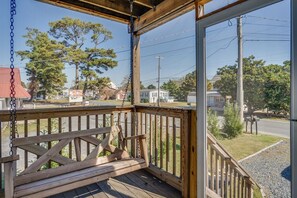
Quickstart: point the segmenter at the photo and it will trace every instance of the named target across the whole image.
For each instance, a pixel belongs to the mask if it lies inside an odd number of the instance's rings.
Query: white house
[[[140,98],[142,102],[155,103],[158,101],[158,89],[144,89],[140,91]],[[168,102],[169,100],[169,92],[165,90],[160,90],[160,101],[163,102]]]
[[[219,90],[210,90],[212,91],[207,91],[206,95],[207,97],[207,106],[213,109],[220,110],[222,110],[224,106],[225,102],[225,98],[217,91]],[[190,92],[187,97],[187,104],[196,103],[196,92]]]
[[[140,90],[140,96],[141,102],[146,103],[157,103],[158,99],[158,89],[144,89]],[[169,97],[169,92],[165,90],[160,90],[160,102],[169,102],[173,101],[172,97]],[[127,92],[127,94],[126,98],[129,98],[131,94],[130,92]]]

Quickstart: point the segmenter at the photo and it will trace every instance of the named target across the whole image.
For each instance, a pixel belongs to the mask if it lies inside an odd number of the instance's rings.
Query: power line
[[[290,21],[287,20],[278,19],[274,18],[270,18],[258,16],[252,15],[246,15],[247,17],[256,18],[267,20],[273,21],[284,22],[286,23]]]
[[[247,35],[264,35],[279,36],[290,36],[290,34],[286,34],[276,33],[264,33],[260,32],[256,33],[248,32],[244,34]]]
[[[243,25],[249,25],[262,26],[277,27],[285,28],[289,28],[291,26],[286,25],[282,25],[268,24],[254,23],[247,23],[247,22]]]
[[[237,37],[236,35],[232,40],[230,40],[228,44],[224,47],[222,47],[218,49],[214,52],[208,56],[206,57],[209,58],[215,54],[220,51],[228,48],[231,44]]]
[[[282,41],[286,41],[287,42],[291,40],[287,39],[278,39],[280,40],[272,39],[246,39],[243,41],[254,42],[260,42],[264,41],[265,43],[265,41],[269,42],[273,42],[278,41],[278,42]]]

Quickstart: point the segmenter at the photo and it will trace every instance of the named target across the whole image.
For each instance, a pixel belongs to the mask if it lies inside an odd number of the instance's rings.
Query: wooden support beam
[[[155,7],[156,8],[149,11],[140,16],[139,21],[138,19],[135,23],[135,27],[134,31],[138,33],[136,34],[141,34],[146,32],[177,17],[189,11],[194,9],[194,1],[192,0],[165,0]]]
[[[144,6],[148,8],[153,8],[153,6],[150,0],[134,0],[134,3],[137,4]]]
[[[133,38],[133,72],[132,78],[133,90],[133,97],[134,97],[133,101],[133,105],[141,103],[140,102],[140,36],[134,35]]]
[[[130,16],[130,11],[129,2],[127,1],[118,1],[100,0],[79,0],[82,2],[93,5],[99,7],[115,12],[128,16]],[[135,9],[134,12],[135,14]]]

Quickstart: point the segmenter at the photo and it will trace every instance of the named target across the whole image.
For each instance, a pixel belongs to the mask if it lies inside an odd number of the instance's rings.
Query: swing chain
[[[10,77],[11,75],[10,84],[10,138],[10,145],[9,143],[10,150],[9,154],[12,155],[13,155],[12,141],[15,137],[15,135],[19,136],[18,135],[16,124],[16,96],[15,87],[15,83],[14,60],[14,17],[16,14],[16,2],[15,0],[11,0],[10,3]]]

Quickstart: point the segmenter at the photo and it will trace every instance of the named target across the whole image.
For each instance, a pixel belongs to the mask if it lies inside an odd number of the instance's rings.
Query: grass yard
[[[37,128],[37,122],[32,120],[30,120],[28,124],[28,133],[33,132],[35,132],[36,134]],[[18,121],[17,125],[17,129],[20,136],[21,137],[25,136],[24,135],[24,132],[25,126],[23,121]],[[47,119],[41,119],[40,122],[40,131],[47,130],[48,126],[48,122]],[[2,138],[5,138],[9,136],[10,132],[10,127],[8,126],[3,130],[2,134]],[[51,121],[54,122],[54,119]],[[53,123],[52,124],[53,126]]]
[[[259,151],[264,148],[273,144],[283,139],[285,138],[283,138],[269,135],[260,134],[256,135],[252,134],[243,134],[233,139],[225,139],[219,140],[219,141],[230,154],[237,160],[243,159],[244,158]]]

